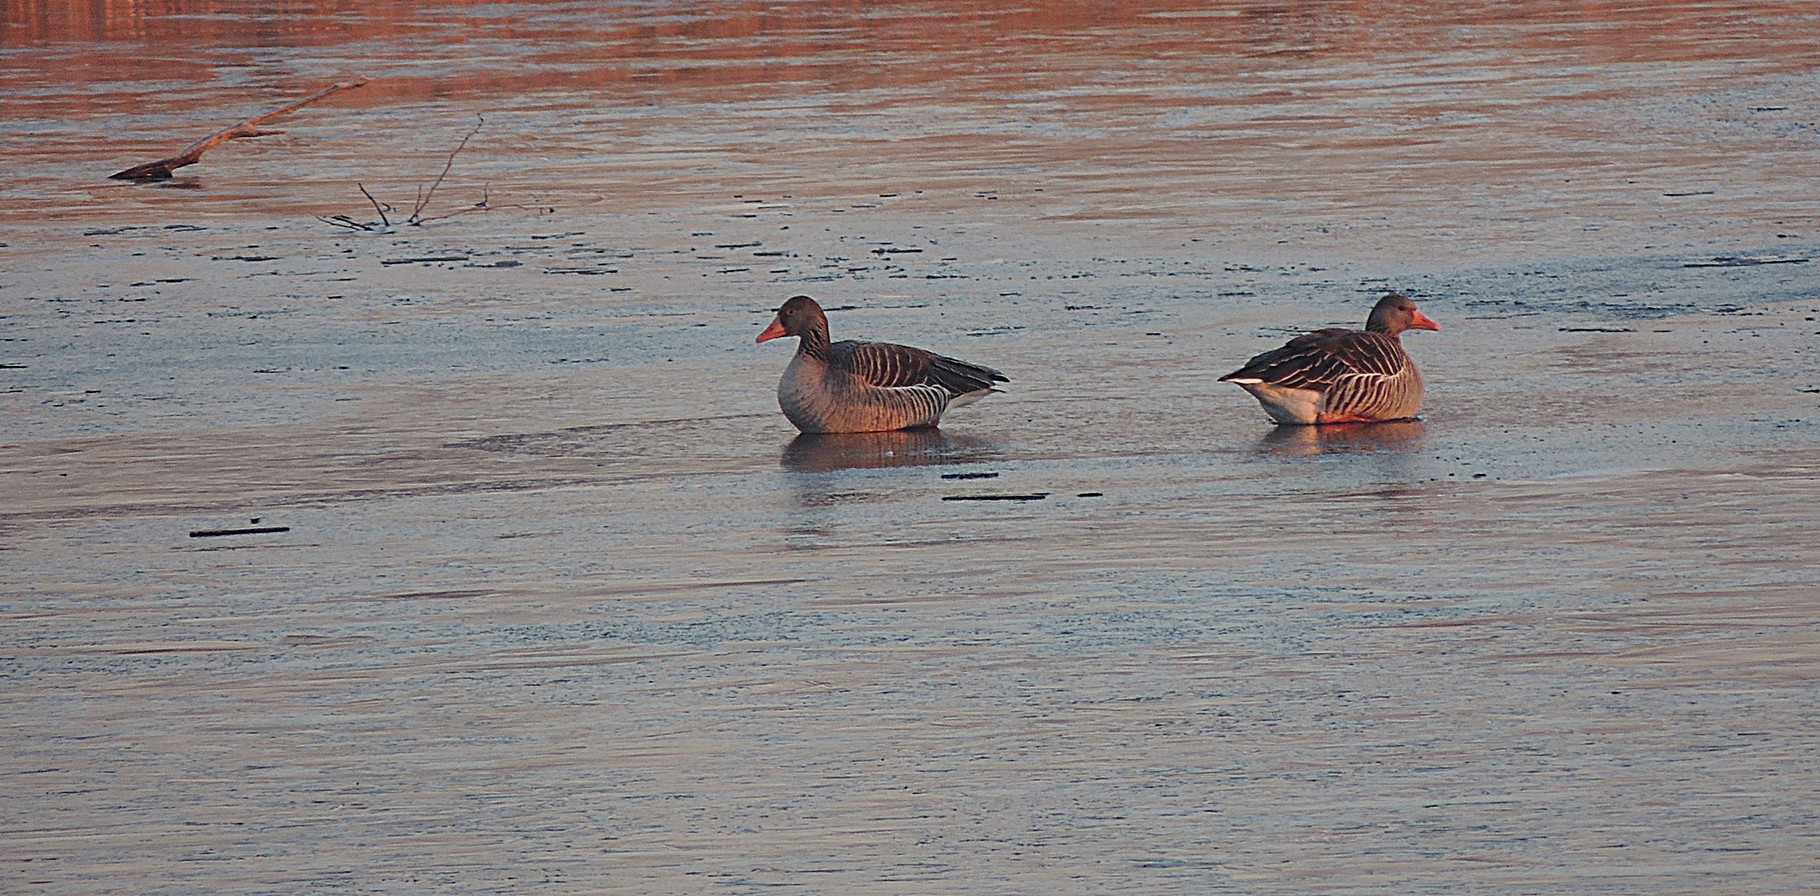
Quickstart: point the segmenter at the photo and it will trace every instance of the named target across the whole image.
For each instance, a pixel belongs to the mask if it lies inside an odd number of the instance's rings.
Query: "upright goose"
[[[892,343],[845,341],[831,343],[825,313],[811,297],[800,295],[788,299],[779,309],[773,322],[757,338],[757,343],[786,336],[799,337],[799,348],[778,383],[778,401],[786,417],[804,433],[876,432],[936,425],[947,408],[966,405],[998,390],[993,384],[1009,380],[999,370]]]
[[[1426,388],[1420,372],[1401,344],[1400,334],[1411,329],[1440,331],[1440,326],[1422,314],[1408,297],[1390,292],[1373,307],[1363,331],[1329,327],[1294,338],[1281,348],[1253,357],[1244,367],[1220,379],[1238,384],[1258,399],[1267,413],[1280,424],[1312,424],[1375,422],[1413,418],[1420,410]]]

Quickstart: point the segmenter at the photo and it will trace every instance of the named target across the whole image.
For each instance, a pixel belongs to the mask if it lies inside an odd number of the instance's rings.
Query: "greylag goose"
[[[799,337],[798,350],[781,377],[777,398],[786,417],[803,433],[876,432],[936,425],[946,409],[966,405],[998,390],[993,385],[1009,379],[997,370],[902,345],[878,342],[843,341],[830,343],[826,314],[811,297],[800,295],[788,299],[779,309],[773,322],[757,338],[757,343],[788,336]]]
[[[1363,331],[1329,327],[1294,338],[1281,348],[1258,355],[1220,380],[1236,383],[1254,396],[1273,420],[1286,424],[1359,423],[1411,419],[1419,412],[1426,391],[1422,376],[1400,342],[1400,333],[1412,329],[1440,331],[1440,326],[1422,314],[1408,297],[1390,292],[1373,307]]]

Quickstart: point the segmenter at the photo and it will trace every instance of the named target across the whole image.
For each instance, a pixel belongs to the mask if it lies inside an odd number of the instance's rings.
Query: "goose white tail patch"
[[[948,405],[949,409],[967,406],[989,395],[1004,392],[996,388],[988,388],[960,394],[950,399]]]
[[[1302,389],[1284,388],[1262,383],[1241,383],[1242,386],[1259,401],[1268,415],[1278,423],[1299,424],[1311,424],[1317,421],[1325,406],[1325,396],[1316,392]]]

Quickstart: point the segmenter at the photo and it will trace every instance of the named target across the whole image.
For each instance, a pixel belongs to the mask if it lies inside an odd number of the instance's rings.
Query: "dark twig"
[[[426,191],[420,185],[418,198],[412,214],[406,221],[415,227],[423,222],[421,214],[432,198],[434,193],[449,173],[456,157],[484,125],[484,116],[477,115],[477,122],[450,153],[442,171]]]
[[[109,178],[144,182],[170,179],[174,169],[195,164],[206,151],[231,139],[254,137],[283,132],[258,130],[258,125],[275,118],[289,114],[341,90],[360,87],[367,83],[365,79],[337,83],[311,96],[278,110],[254,117],[194,143],[176,156],[135,166],[113,174]]]
[[[379,215],[383,226],[389,228],[390,224],[389,219],[385,213],[385,209],[370,192],[365,189],[363,184],[357,182],[357,187],[369,200]]]
[[[527,211],[539,214],[554,214],[556,210],[554,206],[533,206],[517,204],[493,205],[483,202],[460,208],[446,214],[427,217],[420,219],[419,224],[443,220],[474,212],[485,212],[506,209]]]
[[[530,211],[540,214],[553,214],[556,210],[553,206],[495,205],[490,202],[490,187],[483,186],[482,197],[478,202],[443,214],[431,215],[424,214],[435,193],[451,171],[456,158],[485,125],[484,116],[477,115],[477,122],[449,153],[443,169],[427,187],[419,183],[413,211],[402,223],[418,227],[428,222],[442,220],[477,211],[483,212],[498,209],[514,209]],[[335,226],[364,231],[390,230],[391,224],[387,212],[398,210],[387,204],[381,203],[357,181],[357,188],[370,202],[381,219],[377,222],[359,223],[344,215],[328,216],[317,216],[319,220]]]
[[[195,530],[190,532],[189,536],[193,538],[213,537],[241,535],[279,533],[291,531],[289,526],[263,526],[261,527],[247,527]]]
[[[325,223],[354,230],[365,231],[371,231],[375,229],[373,225],[365,223],[357,222],[345,215],[327,216],[318,215],[317,219]]]

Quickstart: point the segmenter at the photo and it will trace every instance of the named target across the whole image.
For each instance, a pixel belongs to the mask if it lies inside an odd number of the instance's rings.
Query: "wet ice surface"
[[[4,35],[0,403],[3,878],[6,892],[138,891],[807,892],[1811,892],[1816,880],[1815,601],[1815,322],[1812,13],[1776,5],[1600,9],[1572,22],[1540,8],[1399,6],[1389,11],[1126,10],[1102,20],[886,5],[859,12],[800,6],[464,7],[404,18],[344,13],[257,33],[233,10],[99,28],[9,20]],[[799,440],[771,396],[790,349],[751,341],[785,296],[820,297],[841,335],[906,341],[1006,370],[1011,391],[954,413],[938,432]],[[1307,327],[1357,323],[1384,288],[1407,290],[1446,330],[1407,337],[1432,385],[1424,423],[1281,431],[1220,374]],[[375,82],[279,122],[290,134],[217,147],[170,188],[114,185],[101,177],[317,88],[353,69]],[[354,181],[405,209],[478,113],[488,120],[437,193],[444,211],[487,197],[497,208],[385,233],[347,233],[314,216],[373,217]],[[284,534],[192,539],[255,520]],[[180,36],[193,51],[143,52]]]

